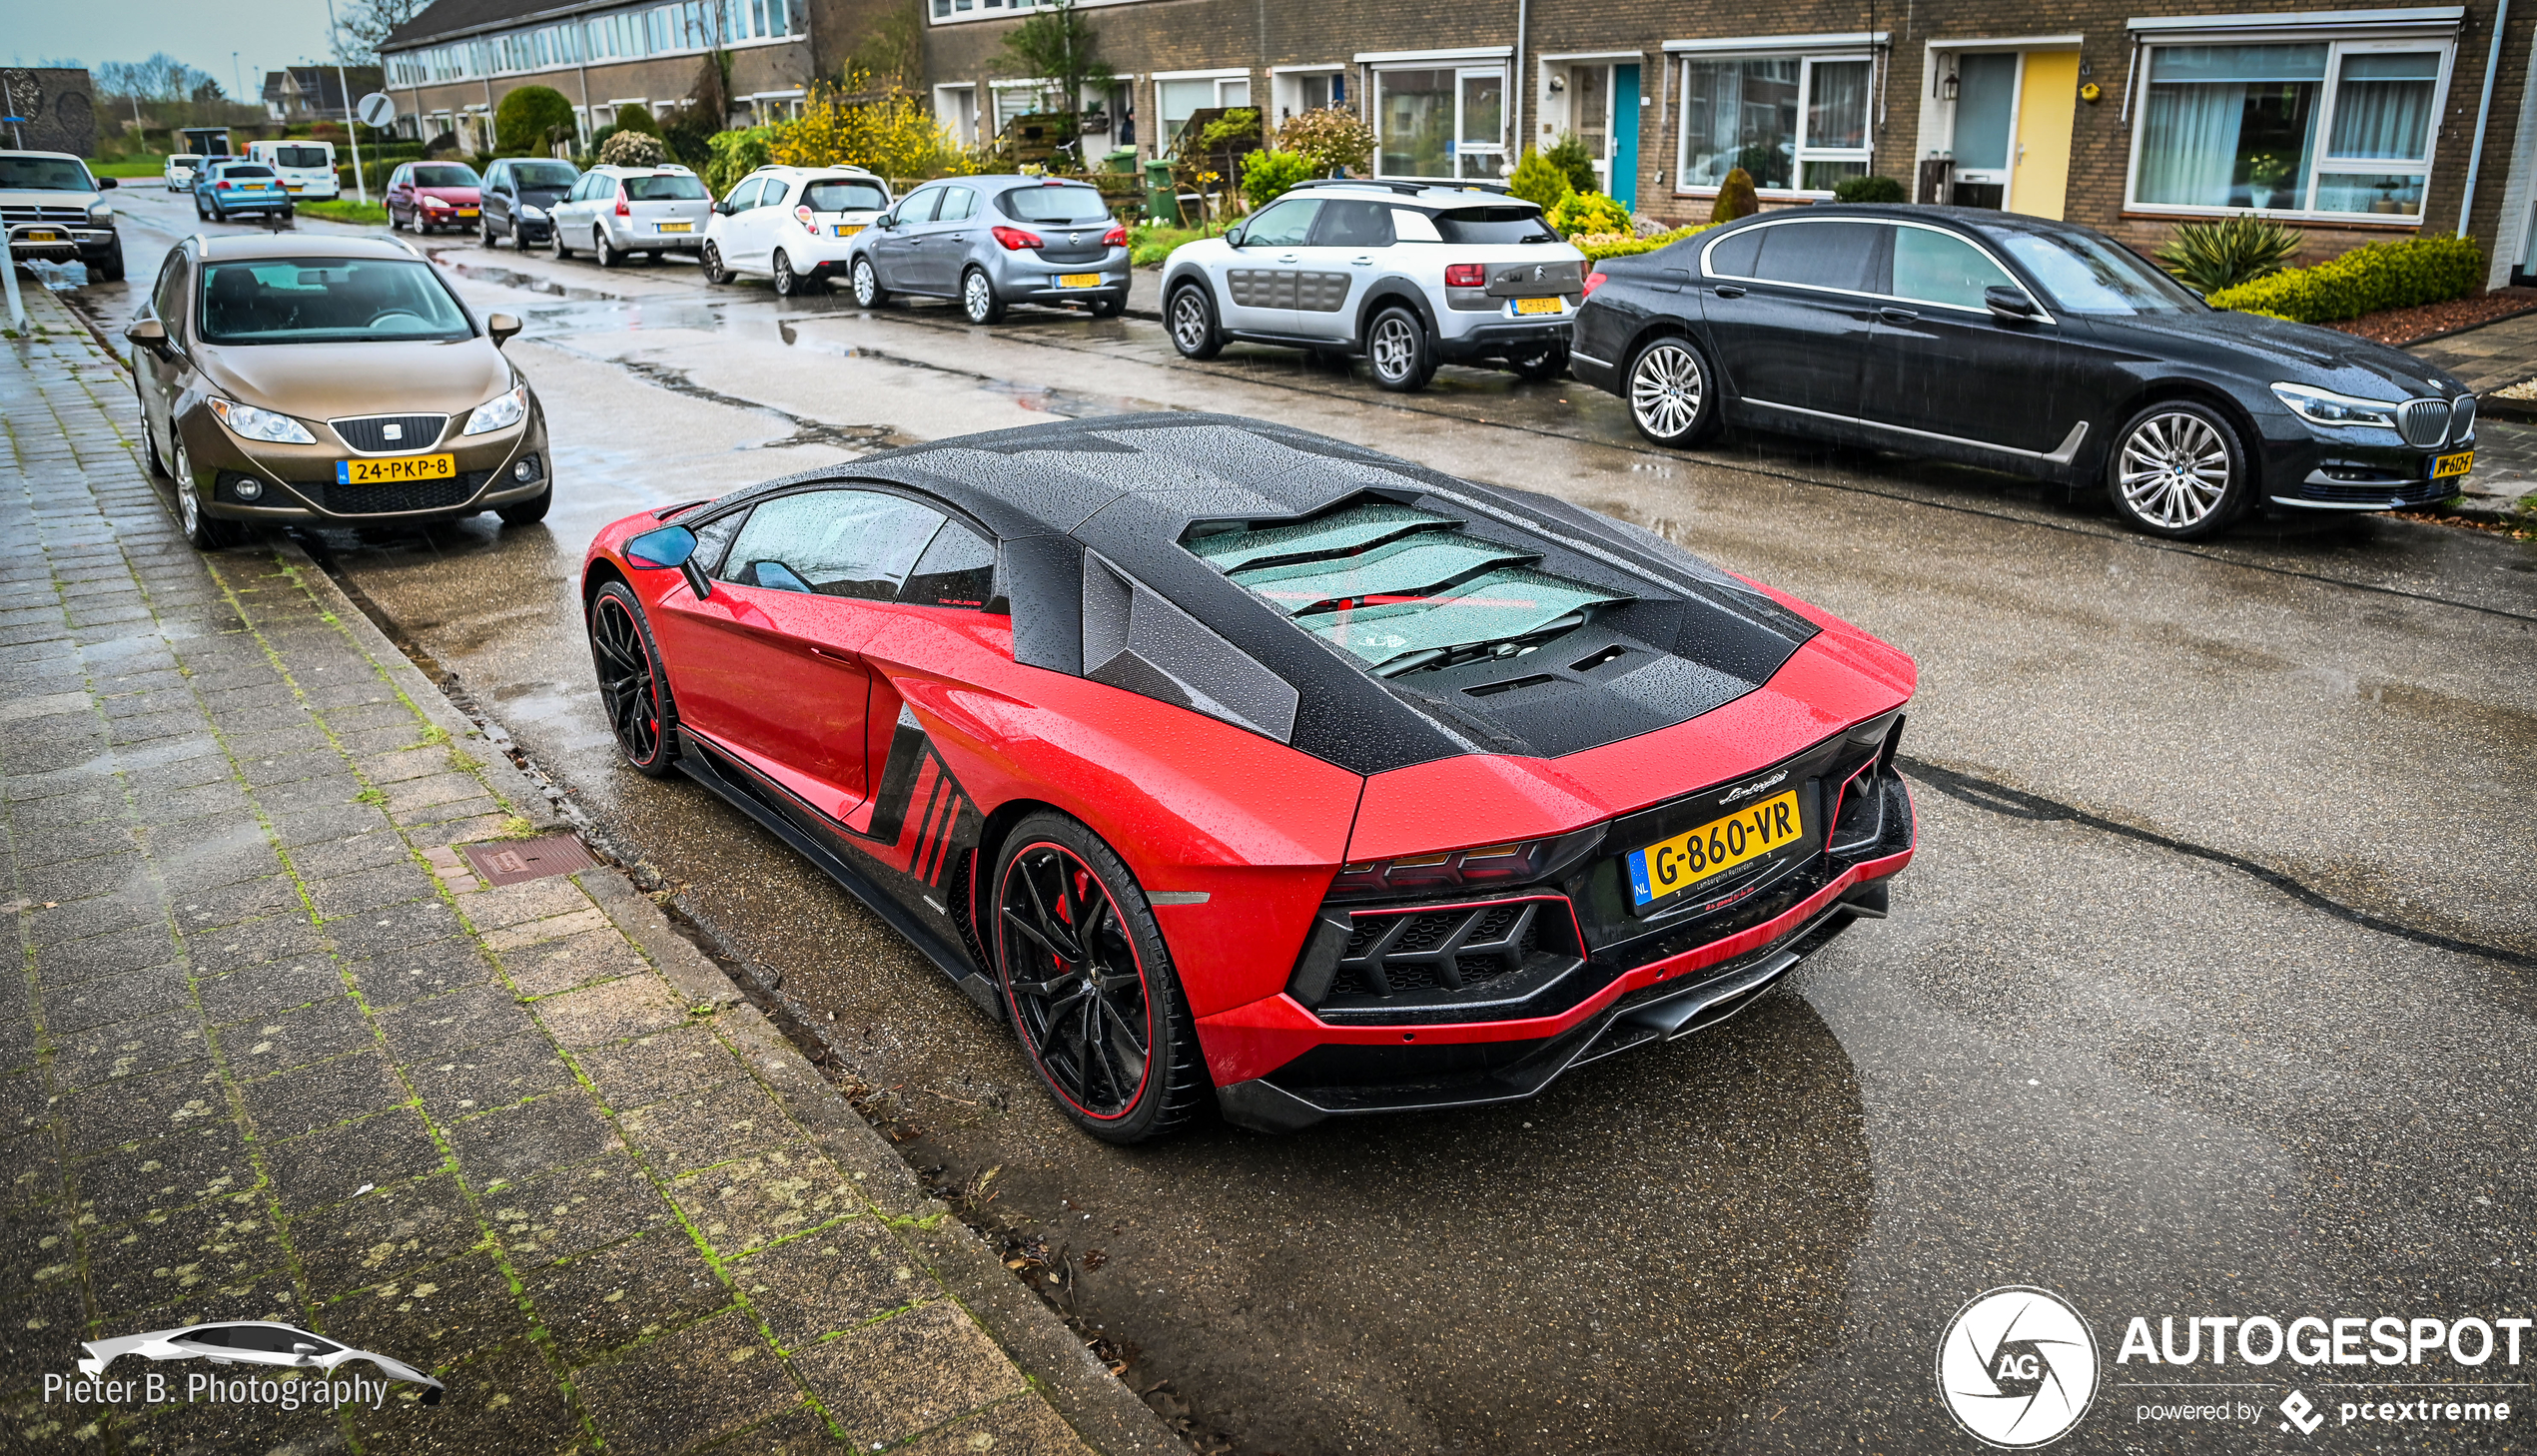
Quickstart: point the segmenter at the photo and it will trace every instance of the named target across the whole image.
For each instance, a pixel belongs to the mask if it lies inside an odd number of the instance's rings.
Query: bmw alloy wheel
[[[998,892],[998,935],[1017,1027],[1053,1087],[1087,1117],[1120,1117],[1136,1103],[1149,1076],[1154,1029],[1145,973],[1118,906],[1091,867],[1067,847],[1044,841],[1025,848],[1008,866]]]
[[[1629,396],[1635,424],[1649,437],[1669,443],[1686,438],[1699,421],[1705,399],[1705,375],[1698,357],[1679,341],[1663,340],[1641,353],[1631,374]]]
[[[2118,447],[2115,484],[2126,512],[2145,524],[2166,531],[2187,531],[2212,521],[2229,494],[2233,469],[2230,448],[2215,426],[2198,412],[2172,409],[2153,412],[2133,425]]]

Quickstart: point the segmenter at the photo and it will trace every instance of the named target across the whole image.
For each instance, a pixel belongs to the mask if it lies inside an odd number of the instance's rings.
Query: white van
[[[271,167],[294,198],[333,199],[340,195],[335,150],[331,143],[307,139],[256,140],[249,144],[247,157]]]

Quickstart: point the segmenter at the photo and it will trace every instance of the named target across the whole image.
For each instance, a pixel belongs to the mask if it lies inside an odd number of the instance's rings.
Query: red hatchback
[[[425,161],[403,164],[392,175],[383,201],[393,231],[411,226],[424,235],[439,229],[475,230],[480,210],[479,178],[472,168],[462,163]]]
[[[1854,920],[1884,915],[1888,881],[1915,853],[1915,811],[1894,759],[1916,673],[1909,657],[1834,617],[1695,559],[1659,536],[1543,496],[1475,484],[1301,430],[1231,417],[1177,413],[1097,418],[945,440],[622,520],[600,531],[584,561],[584,606],[604,707],[634,769],[693,776],[860,896],[1017,1036],[1058,1106],[1093,1135],[1126,1143],[1174,1128],[1211,1100],[1244,1126],[1291,1130],[1328,1116],[1526,1098],[1575,1065],[1705,1028],[1749,1005]]]

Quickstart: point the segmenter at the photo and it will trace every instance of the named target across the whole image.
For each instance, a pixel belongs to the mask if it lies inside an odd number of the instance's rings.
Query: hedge
[[[2428,238],[2362,246],[2316,267],[2283,271],[2208,296],[2211,307],[2307,324],[2331,323],[2388,310],[2448,301],[2477,293],[2487,275],[2486,257],[2474,241],[2454,238]]]
[[[1647,237],[1618,234],[1582,234],[1566,240],[1581,252],[1589,263],[1611,258],[1638,255],[1658,250],[1704,231],[1713,224],[1704,224],[1684,227]]]

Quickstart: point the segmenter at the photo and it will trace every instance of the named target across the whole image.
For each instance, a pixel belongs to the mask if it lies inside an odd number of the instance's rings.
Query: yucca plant
[[[2178,226],[2155,254],[2159,263],[2184,284],[2206,295],[2248,283],[2280,271],[2303,243],[2303,236],[2295,229],[2248,214],[2209,223],[2189,223]]]

